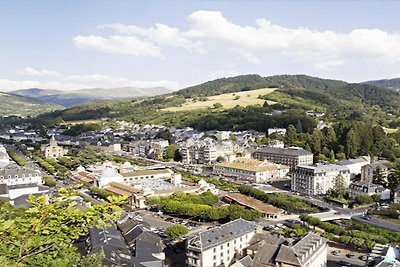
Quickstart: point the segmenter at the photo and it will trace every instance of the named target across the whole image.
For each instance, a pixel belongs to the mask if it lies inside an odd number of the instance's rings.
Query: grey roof
[[[252,259],[248,254],[247,256],[246,256],[240,260],[238,261],[245,267],[251,267],[252,265],[253,260]]]
[[[332,171],[340,171],[338,172],[350,171],[348,167],[335,164],[326,164],[316,163],[318,164],[306,165],[302,165],[297,167],[299,168],[313,170],[315,174],[316,173],[324,173]]]
[[[209,248],[228,241],[248,233],[254,232],[256,227],[254,222],[250,222],[240,218],[217,227],[212,228],[203,232],[199,233],[192,238],[189,245],[193,246],[198,247],[203,250],[205,250]]]
[[[367,166],[372,169],[375,170],[379,167],[381,169],[388,169],[388,167],[384,164],[388,162],[384,160],[379,160],[381,161],[377,161],[373,163],[366,165]]]
[[[15,178],[16,175],[18,175],[18,177],[22,177],[22,175],[26,175],[24,176],[28,178],[30,173],[33,177],[34,176],[37,174],[39,176],[41,176],[41,172],[38,170],[33,169],[28,167],[21,167],[15,164],[10,164],[0,169],[0,176],[3,176],[4,178],[8,178],[6,177],[11,176],[11,178]]]
[[[302,263],[306,262],[309,258],[313,256],[314,252],[326,244],[327,240],[317,235],[310,233],[307,235],[294,245],[293,248],[294,251],[296,256],[298,257],[300,262]]]
[[[254,257],[254,261],[256,264],[269,265],[274,266],[275,259],[280,251],[280,246],[272,244],[266,243],[265,242],[258,250]]]
[[[367,157],[360,156],[362,157],[359,157],[355,159],[342,160],[337,163],[338,165],[342,165],[343,166],[355,164],[360,163],[368,163]]]
[[[124,241],[124,240],[121,234],[115,227],[111,226],[107,227],[105,227],[100,229],[98,228],[91,228],[89,231],[90,238],[93,250],[108,245],[117,248],[125,250],[128,250],[128,248]]]
[[[283,155],[298,156],[313,155],[312,153],[304,149],[300,148],[292,148],[294,147],[286,148],[282,148],[268,147],[264,147],[254,152],[255,153],[266,153]]]

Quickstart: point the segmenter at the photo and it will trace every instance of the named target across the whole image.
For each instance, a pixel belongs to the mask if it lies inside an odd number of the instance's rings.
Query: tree
[[[378,166],[373,172],[372,182],[375,184],[381,185],[385,187],[386,187],[386,182],[383,176],[381,168]]]
[[[344,235],[340,236],[340,242],[346,245],[349,244],[352,238],[352,237],[347,235]]]
[[[296,127],[296,132],[298,133],[302,133],[303,131],[302,123],[301,120],[297,120]]]
[[[178,151],[178,147],[177,145],[173,143],[166,147],[164,154],[164,158],[168,160],[174,160],[174,159],[176,155],[176,151]]]
[[[230,135],[229,139],[233,142],[235,142],[236,144],[237,140],[237,136],[233,135]]]
[[[344,178],[341,174],[340,174],[336,176],[333,182],[333,188],[334,196],[337,197],[343,197],[347,190],[347,189]]]
[[[71,246],[71,242],[86,235],[91,227],[103,227],[116,220],[120,214],[120,206],[126,199],[119,197],[110,197],[107,202],[82,209],[75,208],[75,203],[71,197],[75,195],[72,188],[62,188],[58,190],[60,198],[54,198],[51,203],[47,203],[46,198],[42,196],[37,197],[30,195],[28,200],[32,207],[27,210],[22,214],[16,215],[15,211],[10,207],[1,207],[0,218],[0,253],[9,260],[22,266],[26,265],[33,266],[67,266],[70,261],[72,253],[75,253],[75,247]]]
[[[323,137],[320,131],[316,127],[313,131],[312,136],[311,134],[310,146],[312,150],[315,155],[319,155],[321,153],[322,147],[322,141]]]
[[[334,163],[335,161],[335,154],[333,150],[331,150],[330,153],[330,157],[329,161],[330,163]]]
[[[286,145],[291,146],[295,145],[297,141],[297,136],[296,129],[291,123],[287,128],[284,139]]]
[[[390,172],[388,176],[388,187],[391,191],[393,195],[393,193],[397,188],[400,184],[400,163],[396,163],[395,165],[390,168]]]
[[[218,161],[216,162],[224,162],[225,160],[226,159],[222,156],[218,156],[216,160]]]
[[[354,158],[358,155],[359,145],[359,141],[357,137],[356,133],[352,127],[347,134],[346,137],[346,141],[345,146],[346,150],[346,154],[348,158]]]
[[[328,127],[326,131],[326,138],[325,138],[327,146],[331,149],[334,150],[336,148],[337,142],[337,137],[335,132],[333,128],[332,127]]]
[[[168,227],[164,230],[164,234],[171,238],[176,239],[180,238],[188,234],[189,231],[188,230],[185,226],[181,225],[175,225]]]
[[[213,106],[214,109],[219,109],[223,108],[223,105],[221,103],[217,102],[218,103],[214,103]]]

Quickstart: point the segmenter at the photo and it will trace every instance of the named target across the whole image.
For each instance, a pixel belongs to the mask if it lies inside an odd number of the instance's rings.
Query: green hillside
[[[64,107],[54,104],[44,103],[35,99],[11,94],[7,93],[0,92],[0,115],[3,116],[12,115],[29,116],[33,116],[63,108]]]
[[[136,99],[86,105],[53,112],[38,117],[37,122],[48,121],[56,122],[86,120],[104,118],[119,118],[137,123],[149,123],[181,126],[190,126],[200,129],[253,129],[263,131],[270,127],[285,127],[290,122],[300,120],[311,127],[316,121],[305,116],[305,111],[310,110],[325,112],[328,119],[343,120],[355,120],[387,126],[391,125],[400,112],[400,94],[391,90],[364,84],[351,84],[341,81],[323,79],[302,75],[284,75],[272,76],[264,78],[258,75],[243,75],[235,77],[219,79],[183,89],[179,91],[165,95]],[[214,96],[230,93],[240,92],[254,90],[260,88],[278,88],[263,95],[258,95],[257,105],[240,105],[240,100],[246,96],[231,101],[239,101],[237,106],[210,105],[211,99],[223,99]],[[277,109],[287,110],[283,115],[266,117],[265,114]],[[196,109],[187,108],[187,101],[192,101],[197,98]],[[203,100],[205,104],[201,106]]]
[[[400,90],[400,78],[395,78],[391,79],[388,79],[376,80],[364,82],[364,84],[367,84],[382,87],[392,89],[394,89],[398,91]]]

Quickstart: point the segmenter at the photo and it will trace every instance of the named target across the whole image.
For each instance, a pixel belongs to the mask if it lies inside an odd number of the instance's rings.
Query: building
[[[374,259],[374,261],[373,265],[369,265],[369,266],[378,267],[396,267],[400,266],[400,250],[399,246],[391,247],[393,246],[387,245],[376,244],[374,248],[372,250],[369,256],[369,258]]]
[[[17,202],[23,206],[23,204],[29,195],[42,195],[48,193],[48,188],[43,185],[42,176],[40,171],[27,167],[21,167],[15,164],[10,164],[0,169],[0,198],[4,200],[9,201],[12,206]]]
[[[260,238],[261,240],[247,249],[247,255],[253,256],[252,267],[296,267],[323,267],[327,266],[327,241],[323,238],[310,232],[309,234],[302,238],[293,245],[289,244],[286,240],[269,235],[265,238]]]
[[[277,219],[284,211],[271,205],[265,203],[261,201],[251,197],[249,197],[240,193],[231,193],[224,196],[222,200],[231,204],[236,204],[246,208],[253,209],[259,211],[265,218],[270,219]]]
[[[265,147],[255,151],[252,155],[253,158],[260,160],[267,160],[274,163],[289,166],[292,171],[296,166],[303,165],[309,165],[313,164],[313,154],[301,148],[295,147],[283,148],[269,147]]]
[[[400,185],[399,185],[394,192],[394,203],[400,203]]]
[[[362,156],[355,159],[343,160],[338,162],[337,164],[339,165],[348,167],[350,171],[351,177],[353,180],[356,175],[361,175],[362,167],[371,163],[371,158],[368,156]]]
[[[381,200],[386,200],[390,199],[390,190],[383,187],[383,186],[365,182],[359,181],[358,182],[354,182],[350,184],[349,189],[349,197],[354,198],[358,195],[372,195],[376,194],[380,196]]]
[[[286,129],[284,128],[269,128],[267,132],[268,132],[268,136],[270,136],[272,134],[280,135],[282,136],[286,134]]]
[[[384,164],[388,161],[381,160],[373,163],[371,163],[362,167],[361,172],[361,181],[372,183],[373,181],[373,177],[377,170],[379,170],[382,177],[382,179],[387,181],[387,179],[389,172],[389,168]]]
[[[216,227],[212,228],[189,237],[186,242],[186,266],[208,267],[221,265],[228,266],[232,263],[236,255],[242,255],[245,248],[249,246],[250,242],[256,231],[256,227],[254,223],[242,219],[238,219]]]
[[[292,175],[291,187],[292,191],[311,196],[318,195],[322,195],[327,193],[329,189],[333,189],[335,180],[339,175],[343,177],[343,181],[346,188],[350,185],[350,171],[347,167],[333,164],[313,164],[315,165],[303,166],[297,166],[293,172]]]
[[[105,153],[109,153],[120,152],[121,150],[121,145],[122,144],[118,143],[102,142],[98,142],[87,146],[95,151]]]
[[[67,154],[67,150],[60,146],[58,146],[57,142],[55,139],[54,135],[53,135],[50,140],[49,144],[41,146],[41,152],[44,154],[46,158],[57,158],[63,156]]]
[[[8,154],[4,146],[2,145],[0,145],[0,168],[2,168],[9,164],[10,164],[10,159]]]
[[[236,179],[240,179],[247,180],[257,183],[264,183],[285,178],[289,171],[289,167],[279,164],[272,163],[267,161],[262,161],[254,159],[243,158],[239,158],[232,162],[222,162],[218,163],[213,166],[213,170],[214,174]]]
[[[185,147],[181,149],[182,161],[184,164],[206,164],[211,163],[211,162],[216,160],[218,156],[217,149],[217,147],[213,144],[202,144],[200,145],[195,145],[187,147]]]

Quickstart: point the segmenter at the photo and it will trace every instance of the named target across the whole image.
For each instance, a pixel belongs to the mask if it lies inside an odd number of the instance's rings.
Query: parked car
[[[332,252],[333,255],[338,256],[340,255],[340,251],[338,250],[336,250]]]
[[[369,257],[367,256],[369,255],[363,255],[359,258],[363,261],[367,261]]]
[[[349,258],[354,258],[355,254],[351,253],[349,253],[345,255]]]

